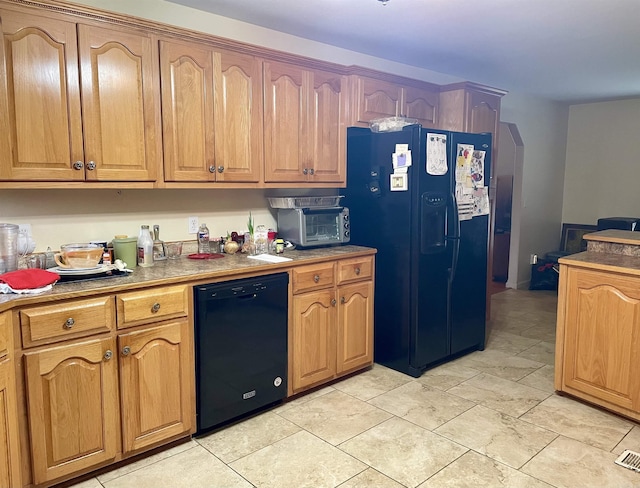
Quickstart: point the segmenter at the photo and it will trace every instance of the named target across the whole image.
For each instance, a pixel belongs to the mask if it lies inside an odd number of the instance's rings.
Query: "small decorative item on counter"
[[[210,235],[209,230],[205,223],[201,224],[197,234],[198,246],[198,254],[206,254],[210,253],[210,241],[209,243]]]
[[[285,239],[279,238],[275,240],[275,250],[276,254],[281,254],[284,252],[285,244],[284,240]]]
[[[144,267],[148,267],[154,265],[153,256],[153,240],[150,233],[148,225],[142,225],[141,227],[139,236],[137,242],[137,265]]]
[[[275,242],[277,234],[273,229],[269,229],[268,232],[268,252],[271,253],[275,253]]]

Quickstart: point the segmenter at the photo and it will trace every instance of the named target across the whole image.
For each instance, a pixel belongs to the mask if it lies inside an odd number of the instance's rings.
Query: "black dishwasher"
[[[288,307],[288,273],[278,273],[255,278],[242,279],[194,287],[195,309],[195,332],[197,434],[202,433],[241,416],[279,402],[287,396],[287,329]]]

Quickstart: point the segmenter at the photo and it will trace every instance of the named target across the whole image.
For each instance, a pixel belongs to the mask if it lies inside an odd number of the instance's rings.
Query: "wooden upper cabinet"
[[[498,133],[500,106],[500,101],[506,92],[480,85],[465,82],[442,87],[439,99],[439,128],[446,130],[469,132],[474,133],[489,132],[495,135]]]
[[[157,52],[151,37],[144,34],[86,25],[78,25],[80,58],[86,176],[87,180],[114,181],[155,181],[161,160],[160,144],[161,140],[156,67]]]
[[[4,69],[0,75],[1,104],[4,135],[0,144],[1,155],[0,180],[91,181],[155,181],[160,155],[159,110],[156,83],[154,46],[151,37],[141,33],[69,22],[54,14],[44,17],[11,11],[1,11],[3,47],[0,53]]]
[[[264,91],[265,109],[264,114],[265,182],[297,183],[302,182],[343,182],[345,178],[347,103],[347,80],[344,76],[324,71],[307,69],[296,65],[272,61],[264,61]]]
[[[85,180],[84,171],[74,170],[73,163],[77,161],[84,162],[84,158],[76,28],[75,23],[8,11],[0,11],[3,42],[0,48],[0,57],[3,65],[0,71],[0,120],[2,130],[0,136],[0,180]]]
[[[256,182],[260,181],[263,157],[262,134],[262,84],[261,61],[252,56],[223,50],[214,50],[203,45],[173,41],[160,41],[161,87],[163,110],[164,158],[165,181],[172,182]]]
[[[361,76],[352,76],[352,111],[351,124],[367,127],[372,120],[389,117],[402,116],[415,119],[424,127],[432,127],[436,126],[439,99],[437,89],[425,84],[424,88],[406,85],[401,82],[393,82]]]
[[[436,91],[414,87],[403,87],[403,115],[410,118],[416,119],[423,127],[434,128],[437,126],[437,119],[439,95]]]

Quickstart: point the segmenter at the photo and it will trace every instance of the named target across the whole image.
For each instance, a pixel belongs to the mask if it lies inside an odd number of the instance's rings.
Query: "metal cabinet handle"
[[[362,272],[361,271],[360,267],[356,267],[355,270],[355,274],[358,275]]]
[[[84,163],[81,161],[77,161],[73,163],[73,168],[76,170],[82,170],[84,167]]]
[[[303,174],[306,175],[308,174],[308,170],[307,168],[303,168]]]
[[[343,304],[347,301],[346,300],[344,296],[342,296],[340,301],[342,305]]]
[[[64,328],[69,329],[70,329],[74,326],[75,322],[76,321],[72,318],[69,318],[65,321]]]
[[[104,354],[103,359],[106,361],[110,360],[112,358],[113,354],[114,353],[110,350],[107,350]]]
[[[216,172],[216,168],[215,165],[210,165],[208,169],[210,173],[214,173]]]
[[[130,347],[128,346],[124,346],[122,350],[122,355],[124,356],[128,356],[130,353]]]
[[[157,313],[160,309],[161,306],[158,302],[154,303],[151,309],[152,314],[153,313]]]
[[[218,166],[218,173],[223,173],[224,169],[224,166],[220,165],[222,166]]]
[[[335,298],[331,300],[331,305],[334,306],[338,303],[337,302]]]
[[[89,161],[87,164],[87,169],[90,170],[95,170],[96,166],[96,163],[93,161]]]
[[[312,167],[309,171],[310,175],[314,175],[315,172],[313,168]]]
[[[315,283],[318,283],[320,280],[320,276],[318,275],[314,275],[314,278],[313,279]]]

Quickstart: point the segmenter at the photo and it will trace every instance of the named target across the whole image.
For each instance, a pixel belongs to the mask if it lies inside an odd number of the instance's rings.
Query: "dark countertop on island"
[[[376,250],[372,248],[349,245],[301,250],[287,250],[282,256],[293,260],[280,263],[272,263],[248,258],[246,254],[225,255],[221,258],[204,260],[198,259],[189,259],[184,253],[179,259],[158,261],[151,267],[135,267],[134,272],[126,275],[103,279],[56,283],[50,291],[38,294],[0,294],[0,312],[18,306],[55,301],[62,299],[82,297],[95,294],[127,291],[160,285],[168,285],[189,282],[212,282],[240,278],[244,276],[280,272],[295,266],[312,264],[334,259],[349,258],[374,254]]]

